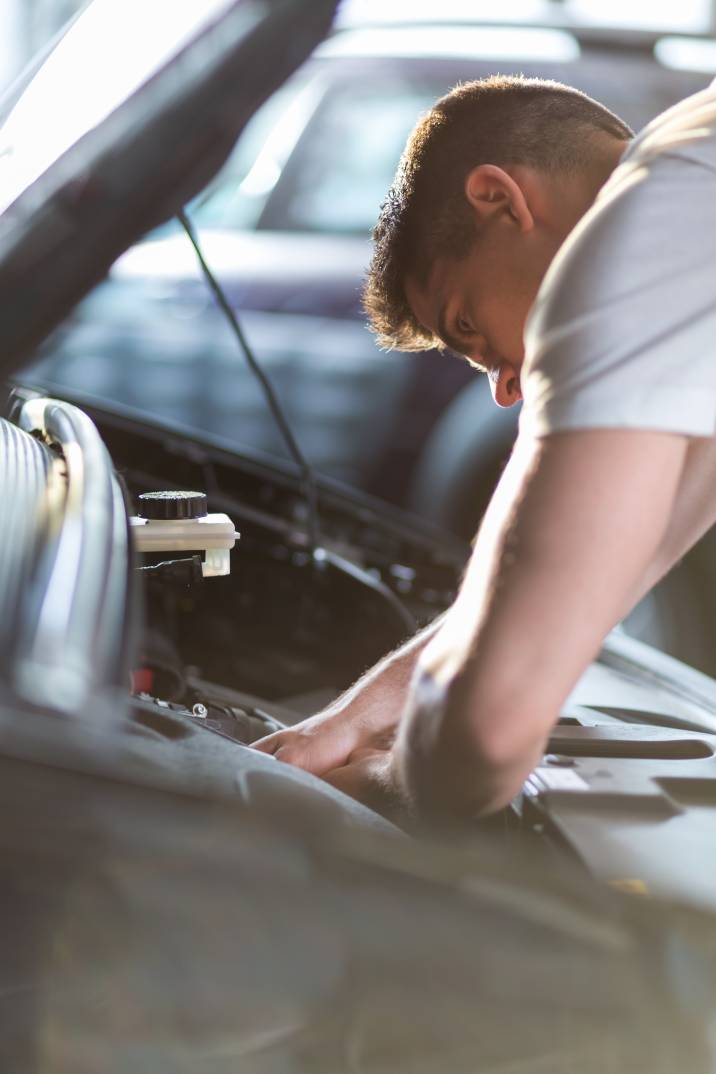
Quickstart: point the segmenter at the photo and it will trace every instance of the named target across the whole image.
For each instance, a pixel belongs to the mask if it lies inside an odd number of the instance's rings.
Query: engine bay
[[[13,518],[12,548],[24,550],[13,570],[22,583],[4,591],[15,602],[5,621],[20,624],[5,652],[5,677],[20,702],[71,717],[90,704],[98,720],[125,721],[131,734],[167,745],[170,768],[210,751],[207,736],[243,746],[324,708],[374,663],[449,606],[468,550],[377,505],[327,485],[319,491],[322,549],[311,549],[300,482],[294,475],[161,428],[140,424],[120,414],[96,413],[17,390],[9,407],[15,423],[1,422],[8,444],[5,471],[16,471],[16,497],[22,518]],[[503,841],[576,863],[587,875],[638,894],[681,895],[716,906],[716,882],[702,864],[711,839],[716,787],[716,684],[709,678],[617,631],[569,700],[550,738],[545,756],[520,795],[504,813],[475,825],[475,834],[497,831]],[[184,513],[192,500],[200,517],[175,519],[180,537],[137,540],[135,533],[174,525],[166,511]],[[229,545],[230,572],[206,567],[215,540]],[[313,788],[338,793],[305,773],[294,773]],[[272,787],[290,772],[283,764],[271,772]],[[110,493],[116,512],[99,526]],[[29,458],[37,470],[34,489],[28,481]],[[209,531],[211,522],[219,538],[192,537]],[[87,608],[95,609],[88,633]]]

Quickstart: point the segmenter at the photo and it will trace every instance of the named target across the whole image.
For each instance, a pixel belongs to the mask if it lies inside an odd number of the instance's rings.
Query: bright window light
[[[712,0],[641,0],[564,0],[558,3],[547,0],[502,0],[501,4],[492,0],[343,0],[338,14],[337,27],[349,27],[447,23],[527,24],[560,27],[581,26],[654,30],[661,32],[708,32],[711,26]]]
[[[662,38],[655,44],[654,51],[655,57],[662,66],[679,70],[697,71],[707,73],[716,73],[716,40],[700,40],[673,36]]]
[[[356,30],[336,35],[319,48],[318,55],[421,57],[470,57],[487,60],[519,60],[564,62],[575,61],[580,55],[579,45],[573,34],[560,30],[485,26],[471,27],[435,26]]]
[[[386,25],[402,22],[406,23],[488,22],[525,23],[550,21],[548,17],[554,5],[544,0],[511,0],[495,6],[494,0],[343,0],[338,12],[336,23],[338,27],[359,27],[363,24]]]
[[[663,31],[703,32],[709,28],[711,0],[681,0],[677,3],[672,0],[589,0],[565,0],[565,15],[572,17],[581,24]]]

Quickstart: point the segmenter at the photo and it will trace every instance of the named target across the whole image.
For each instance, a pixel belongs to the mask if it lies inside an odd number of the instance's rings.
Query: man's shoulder
[[[658,115],[632,140],[622,159],[622,164],[633,164],[644,165],[652,162],[663,154],[696,158],[705,164],[716,168],[716,78],[708,86],[684,99]]]
[[[542,432],[591,427],[649,428],[710,437],[716,427],[716,290],[710,269],[716,261],[716,84],[664,113],[635,140],[592,207],[563,244],[545,277],[525,329],[525,360],[521,379],[525,402],[522,416]]]

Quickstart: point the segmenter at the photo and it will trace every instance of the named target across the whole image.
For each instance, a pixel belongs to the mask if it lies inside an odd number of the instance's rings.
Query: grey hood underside
[[[10,201],[0,217],[0,325],[3,341],[0,376],[9,376],[105,274],[117,257],[142,236],[172,216],[205,186],[224,162],[246,122],[269,95],[298,67],[329,30],[337,0],[227,0],[217,17],[204,23],[163,66],[151,73],[96,126],[84,132]],[[6,183],[13,164],[16,147],[0,131],[0,183]],[[98,40],[93,61],[94,72],[102,70],[101,51],[115,47],[111,40]],[[80,26],[82,15],[57,47],[61,50]],[[171,7],[163,17],[171,24]]]

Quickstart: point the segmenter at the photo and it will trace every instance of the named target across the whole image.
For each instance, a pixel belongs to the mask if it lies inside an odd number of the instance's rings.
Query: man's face
[[[426,284],[422,286],[413,276],[406,280],[406,297],[417,320],[427,329],[440,337],[449,349],[464,356],[487,371],[493,395],[499,406],[510,406],[521,400],[520,371],[524,358],[523,332],[526,319],[540,284],[558,244],[546,244],[533,235],[528,241],[513,228],[502,227],[497,223],[476,239],[469,253],[463,259],[439,258],[435,263]]]
[[[466,176],[464,194],[474,216],[476,237],[468,254],[459,260],[446,256],[436,259],[426,283],[408,275],[404,292],[415,317],[426,330],[442,339],[447,347],[485,369],[497,405],[510,406],[521,400],[520,373],[524,358],[523,332],[527,316],[549,266],[561,244],[591,204],[623,153],[624,141],[605,134],[591,167],[573,175],[551,176],[524,164],[504,169],[492,164],[478,165]]]

